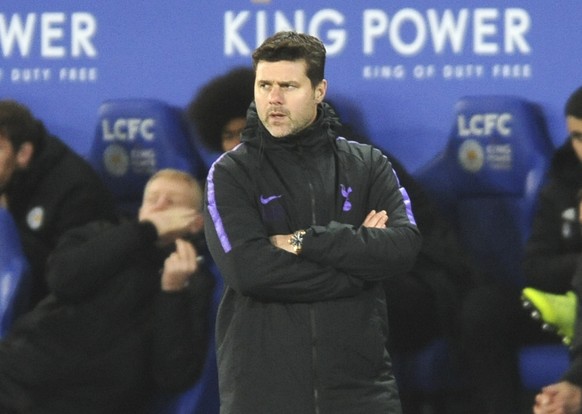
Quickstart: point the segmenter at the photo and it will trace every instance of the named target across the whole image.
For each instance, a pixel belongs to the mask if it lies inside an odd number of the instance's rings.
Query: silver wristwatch
[[[301,253],[302,249],[304,235],[306,234],[305,230],[298,230],[293,233],[289,239],[289,243],[293,248],[294,252],[298,255]]]

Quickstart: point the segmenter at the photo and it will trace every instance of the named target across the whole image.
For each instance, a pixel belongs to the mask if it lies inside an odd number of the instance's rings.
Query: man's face
[[[140,220],[152,212],[162,211],[177,207],[194,208],[194,203],[195,195],[193,190],[186,182],[162,176],[155,179],[148,184],[145,189],[142,204],[139,213]]]
[[[317,105],[323,100],[328,83],[324,80],[313,88],[309,79],[306,74],[306,63],[303,59],[297,61],[279,61],[275,62],[259,61],[256,68],[256,75],[254,93],[257,111],[259,118],[272,136],[279,138],[299,132],[308,126],[315,120],[317,113]]]
[[[571,142],[574,150],[579,160],[582,162],[582,119],[577,118],[572,116],[567,116],[566,120],[568,132],[571,138]]]
[[[17,155],[15,151],[11,142],[6,138],[0,135],[0,192],[7,187],[11,179],[14,172],[17,168],[18,165],[17,160]]]
[[[232,149],[240,143],[241,134],[246,124],[246,117],[237,117],[232,119],[227,123],[223,129],[221,139],[221,145],[224,152],[228,151]]]

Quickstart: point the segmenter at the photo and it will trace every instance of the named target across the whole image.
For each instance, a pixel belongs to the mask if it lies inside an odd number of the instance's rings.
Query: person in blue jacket
[[[415,223],[407,193],[400,185],[388,159],[376,148],[337,137],[339,119],[324,101],[328,84],[324,78],[325,46],[314,36],[292,32],[279,32],[266,40],[252,55],[255,72],[254,101],[249,108],[240,146],[221,156],[211,167],[206,183],[205,232],[209,248],[226,282],[217,320],[217,353],[222,414],[283,414],[402,413],[387,346],[388,334],[387,313],[382,281],[403,276],[413,265],[421,244],[421,236]]]

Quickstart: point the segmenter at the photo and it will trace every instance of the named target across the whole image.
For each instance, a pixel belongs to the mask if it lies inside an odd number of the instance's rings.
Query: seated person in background
[[[31,265],[33,277],[33,283],[31,295],[31,307],[47,294],[47,290],[44,269],[48,255],[56,245],[59,238],[65,231],[91,221],[104,219],[109,220],[115,219],[115,210],[112,197],[89,164],[57,138],[47,132],[42,122],[34,118],[28,108],[17,102],[10,100],[0,100],[0,206],[7,207],[14,219],[18,228],[24,252]]]
[[[214,78],[202,87],[188,107],[187,111],[188,117],[196,128],[202,139],[203,144],[209,149],[216,152],[228,151],[240,143],[240,135],[246,124],[246,113],[249,105],[253,100],[255,75],[253,68],[237,67],[222,75]]]
[[[541,390],[536,397],[533,409],[534,414],[578,414],[582,412],[582,309],[580,306],[576,306],[575,313],[575,324],[571,352],[571,365],[567,372],[562,376],[562,380],[555,384],[548,385]],[[577,259],[576,270],[573,279],[573,286],[575,290],[575,294],[579,299],[582,294],[582,256],[577,255]],[[582,192],[578,192],[578,220],[582,225]],[[575,128],[582,133],[582,120],[571,120],[581,128]]]
[[[572,277],[576,268],[579,255],[582,251],[582,236],[579,230],[580,225],[577,204],[577,194],[582,188],[582,86],[571,95],[566,104],[565,111],[566,122],[569,135],[567,140],[554,154],[548,177],[548,181],[539,197],[538,210],[526,252],[524,267],[527,277],[527,288],[523,291],[524,300],[539,312],[541,318],[569,343],[573,334],[576,297],[571,290]]]
[[[564,144],[555,151],[546,177],[546,181],[538,197],[531,233],[525,247],[523,269],[528,288],[523,293],[539,305],[539,295],[531,295],[532,290],[538,289],[555,294],[565,294],[571,289],[572,281],[582,249],[582,238],[577,217],[577,193],[582,186],[582,87],[569,97],[565,106],[566,125],[570,135]],[[475,414],[482,412],[500,414],[517,412],[522,393],[519,380],[517,357],[519,346],[546,343],[559,343],[559,338],[554,334],[542,330],[539,322],[531,319],[529,313],[521,307],[519,291],[499,286],[487,286],[470,293],[464,308],[464,328],[469,367],[475,381]],[[563,302],[571,302],[571,308],[576,304],[570,293]],[[573,325],[572,317],[569,325]]]
[[[0,413],[33,413],[134,414],[145,412],[157,391],[181,391],[194,383],[202,370],[206,354],[209,330],[207,314],[213,287],[213,279],[198,258],[200,253],[192,242],[194,234],[200,234],[203,224],[201,213],[202,191],[199,184],[187,173],[175,170],[160,170],[146,184],[138,220],[115,224],[104,221],[94,222],[67,232],[48,259],[47,278],[51,293],[32,310],[17,321],[9,335],[0,344]]]

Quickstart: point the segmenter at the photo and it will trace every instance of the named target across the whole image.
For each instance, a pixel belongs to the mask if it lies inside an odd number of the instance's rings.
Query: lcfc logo
[[[511,126],[513,119],[512,113],[484,113],[482,114],[474,114],[470,116],[466,116],[462,114],[458,115],[457,120],[458,131],[459,135],[464,137],[473,136],[490,136],[495,133],[508,138],[512,133],[512,128]]]

